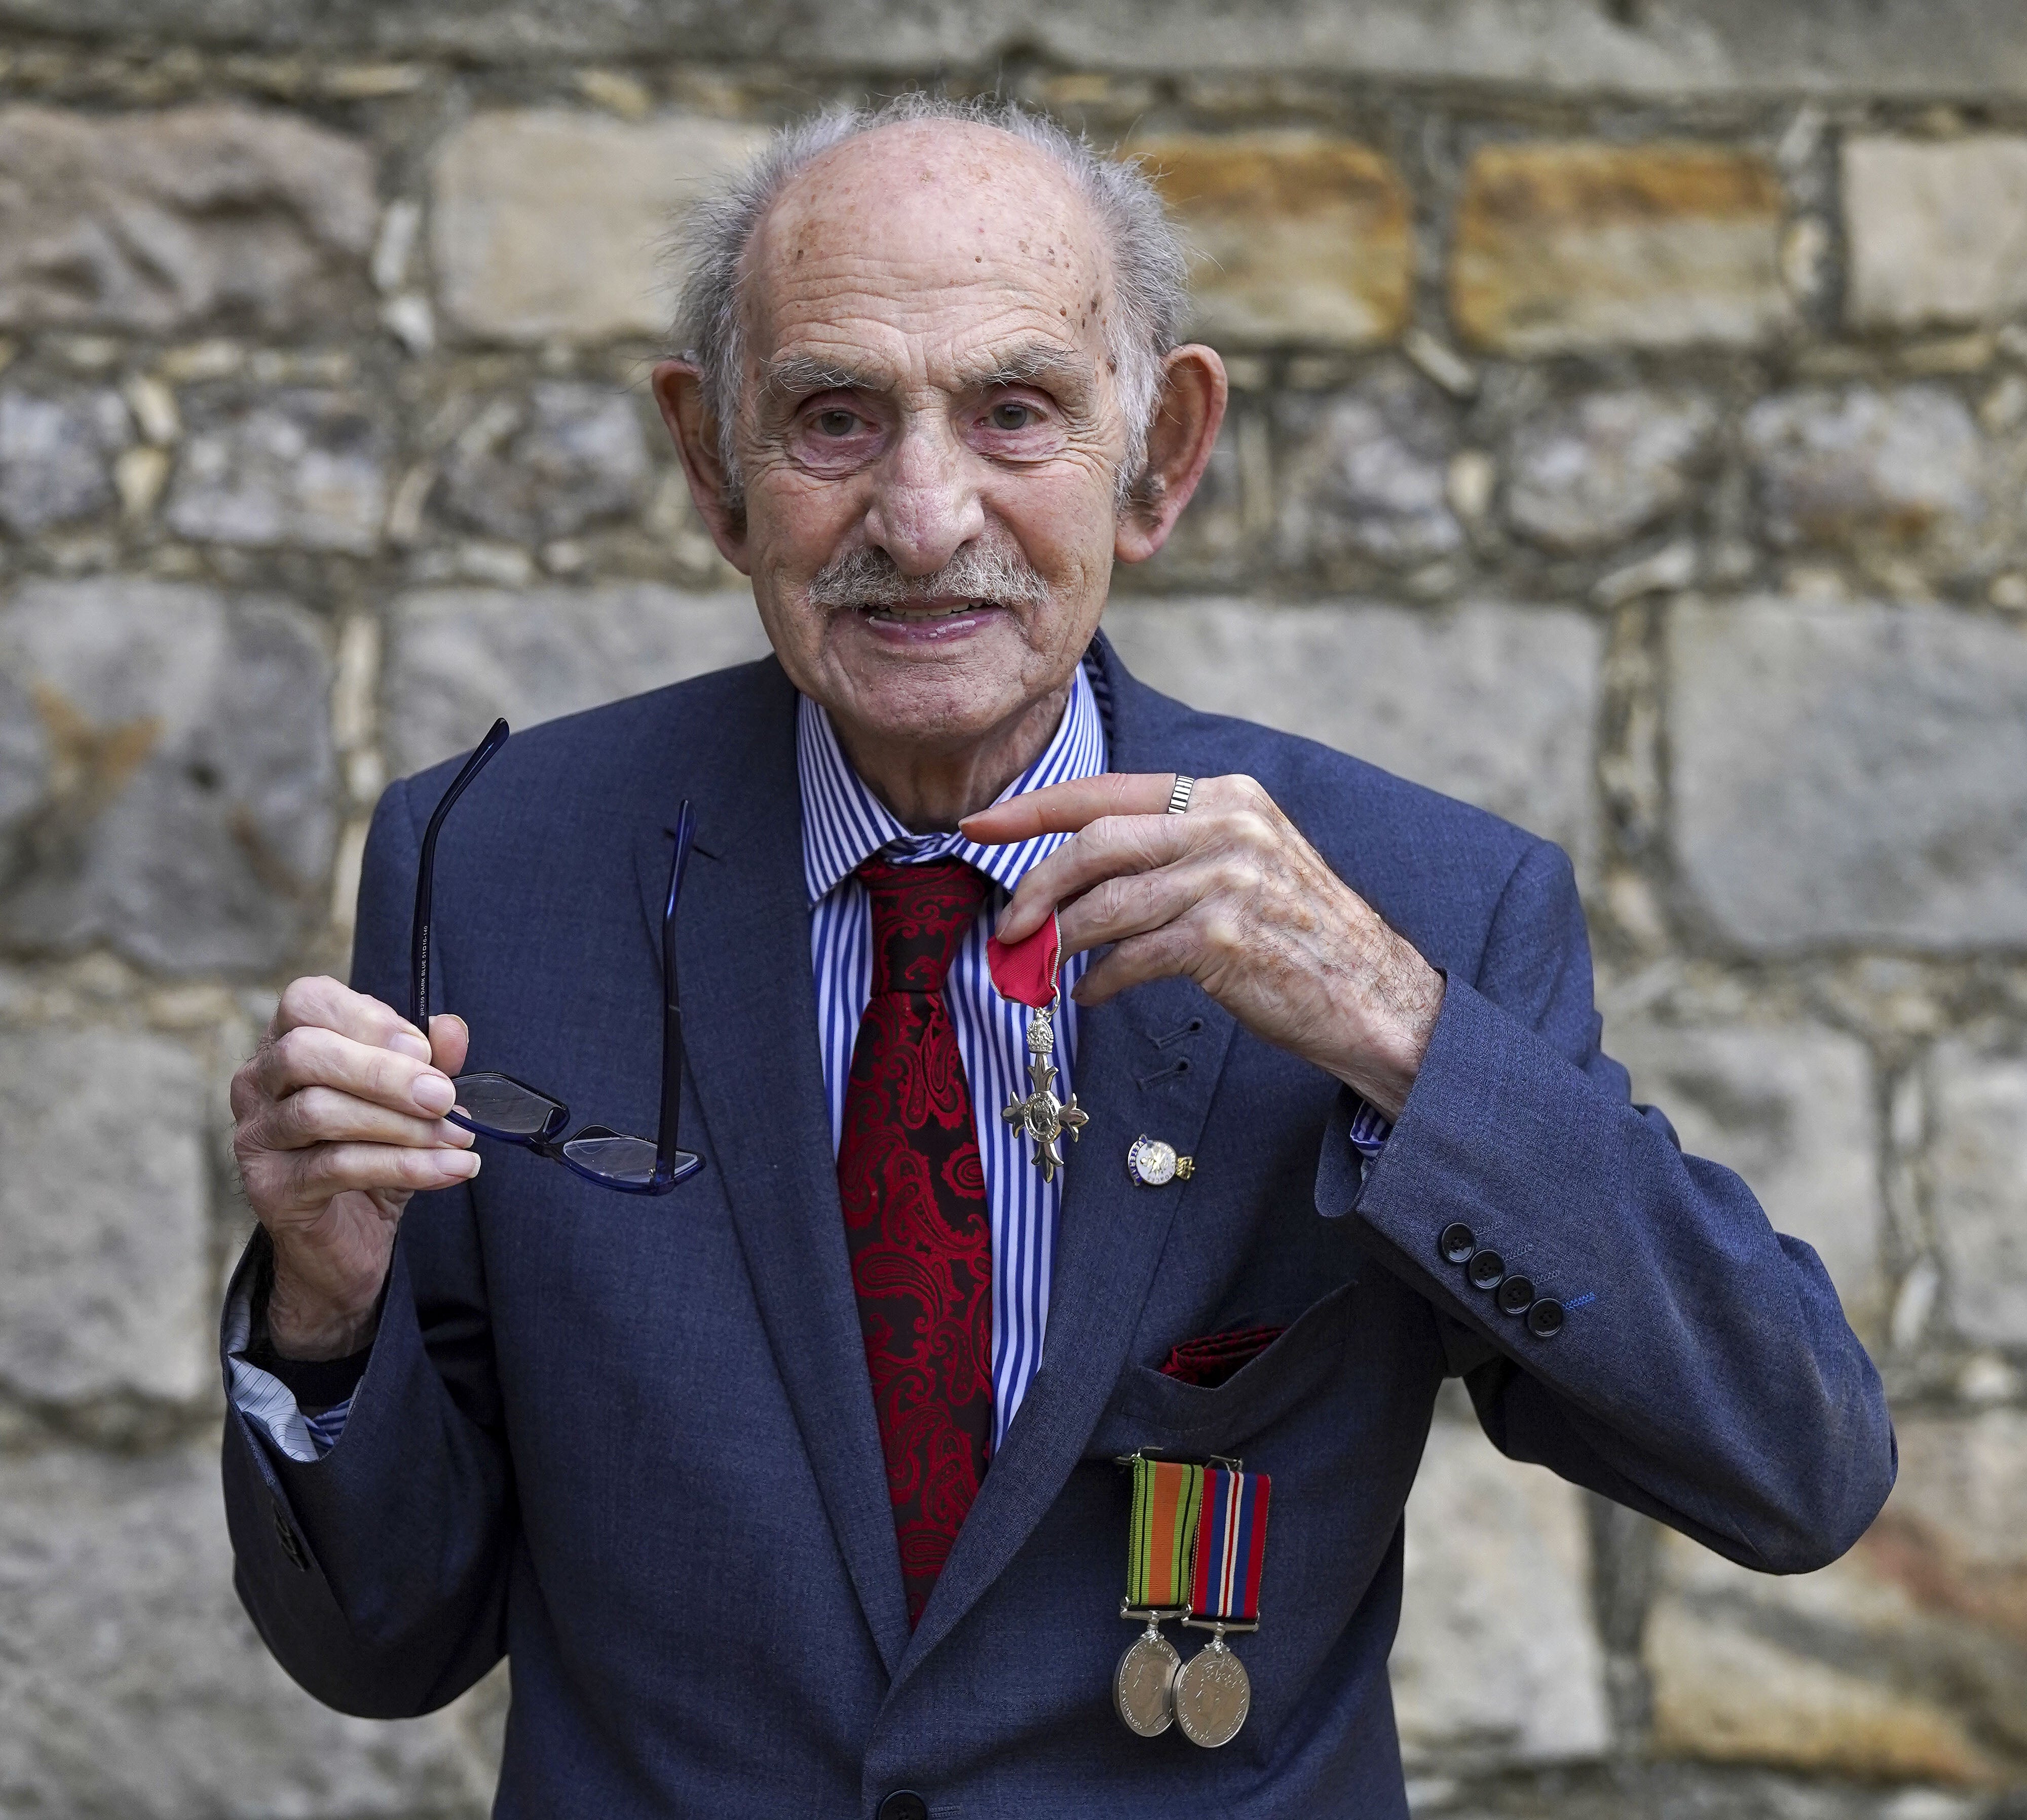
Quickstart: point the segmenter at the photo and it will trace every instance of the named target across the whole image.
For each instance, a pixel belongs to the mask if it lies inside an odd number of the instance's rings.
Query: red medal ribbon
[[[1193,1618],[1248,1623],[1257,1622],[1271,1481],[1268,1476],[1209,1464],[1204,1467],[1202,1501],[1198,1527],[1191,1604]]]
[[[1039,1010],[1048,1008],[1057,998],[1061,951],[1060,928],[1056,914],[1052,911],[1047,922],[1028,937],[1011,945],[1002,943],[995,935],[988,938],[988,970],[996,990],[1002,997]]]

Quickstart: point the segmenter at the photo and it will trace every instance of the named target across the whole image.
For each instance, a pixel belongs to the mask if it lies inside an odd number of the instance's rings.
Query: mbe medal
[[[1047,1183],[1065,1163],[1060,1142],[1065,1135],[1075,1140],[1088,1119],[1073,1093],[1065,1102],[1055,1094],[1054,1012],[1059,999],[1058,980],[1061,944],[1058,922],[1053,912],[1047,923],[1031,936],[1010,947],[990,936],[988,943],[988,967],[995,987],[1002,997],[1028,1006],[1032,1013],[1026,1036],[1031,1091],[1010,1099],[1000,1115],[1006,1122],[1024,1131],[1033,1145],[1032,1160]]]
[[[1137,1453],[1130,1458],[1133,1482],[1126,1591],[1120,1611],[1123,1618],[1146,1621],[1146,1630],[1124,1652],[1114,1673],[1113,1694],[1116,1709],[1128,1728],[1142,1737],[1155,1737],[1167,1730],[1173,1718],[1172,1691],[1181,1659],[1159,1630],[1160,1622],[1185,1615],[1204,1469],[1186,1463],[1151,1460]]]
[[[1244,1473],[1235,1461],[1204,1467],[1203,1487],[1190,1610],[1184,1625],[1213,1630],[1212,1641],[1178,1672],[1172,1700],[1177,1726],[1191,1742],[1206,1748],[1222,1746],[1237,1735],[1250,1710],[1250,1684],[1244,1667],[1224,1641],[1228,1633],[1256,1631],[1271,1481],[1266,1475]]]

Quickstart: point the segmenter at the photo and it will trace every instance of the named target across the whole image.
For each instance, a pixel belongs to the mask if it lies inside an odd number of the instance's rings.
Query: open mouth
[[[873,638],[890,648],[925,650],[964,641],[985,631],[1004,616],[1008,609],[995,600],[973,599],[954,601],[863,604],[855,610],[858,620]]]
[[[871,622],[908,625],[925,625],[995,610],[998,604],[991,600],[962,601],[954,604],[916,607],[905,604],[874,604],[862,606],[858,610]]]

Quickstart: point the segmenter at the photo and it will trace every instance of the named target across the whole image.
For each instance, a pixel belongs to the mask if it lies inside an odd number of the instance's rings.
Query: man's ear
[[[1145,561],[1161,549],[1198,484],[1213,451],[1226,411],[1229,384],[1221,359],[1210,347],[1193,343],[1176,348],[1165,358],[1155,419],[1149,434],[1146,464],[1116,524],[1115,556],[1123,563]]]
[[[729,501],[719,441],[719,425],[705,405],[700,367],[688,360],[671,359],[660,362],[652,370],[651,384],[660,414],[672,437],[696,509],[719,552],[742,574],[749,574],[744,510]]]

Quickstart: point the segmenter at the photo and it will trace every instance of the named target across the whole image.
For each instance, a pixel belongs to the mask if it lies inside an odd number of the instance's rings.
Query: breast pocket
[[[1087,1449],[1087,1458],[1111,1458],[1143,1449],[1193,1456],[1236,1453],[1250,1438],[1267,1431],[1328,1381],[1344,1361],[1359,1284],[1346,1284],[1313,1304],[1273,1343],[1224,1383],[1213,1388],[1193,1385],[1136,1363],[1125,1368]]]

